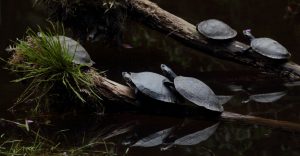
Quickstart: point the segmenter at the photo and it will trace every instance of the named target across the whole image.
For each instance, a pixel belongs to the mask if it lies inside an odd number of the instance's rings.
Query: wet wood
[[[103,98],[104,97],[106,100],[123,103],[136,104],[136,98],[134,92],[131,88],[110,80],[98,74],[93,70],[89,71],[92,72],[94,84],[96,85],[99,90],[99,92]]]
[[[222,42],[221,43],[213,42],[200,35],[197,31],[195,25],[188,22],[183,19],[168,12],[164,10],[158,6],[154,3],[147,0],[127,0],[128,5],[127,7],[132,16],[137,17],[138,20],[149,26],[166,34],[167,35],[176,39],[185,45],[204,52],[216,57],[227,60],[246,65],[252,66],[256,68],[264,71],[273,72],[277,74],[281,77],[286,78],[290,80],[295,80],[300,78],[300,66],[292,62],[277,62],[267,58],[261,57],[250,50],[248,52],[244,52],[251,47],[247,45],[238,41],[231,41],[226,43]]]
[[[119,102],[123,103],[125,102],[129,104],[133,104],[135,105],[137,104],[137,100],[134,93],[134,90],[126,86],[110,80],[95,73],[94,76],[94,82],[101,92],[101,95],[107,99],[107,100]],[[224,121],[237,122],[248,124],[255,124],[269,127],[279,129],[290,131],[300,132],[300,124],[285,121],[281,121],[252,116],[239,114],[231,112],[226,112],[226,111],[221,114],[220,118]],[[198,115],[201,116],[201,114]]]

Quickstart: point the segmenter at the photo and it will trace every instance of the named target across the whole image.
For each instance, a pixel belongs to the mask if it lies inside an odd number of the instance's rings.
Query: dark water
[[[121,76],[121,71],[152,71],[159,72],[159,64],[164,63],[170,65],[178,73],[199,78],[206,83],[219,95],[234,96],[225,106],[225,110],[243,114],[249,114],[272,119],[290,121],[300,124],[300,86],[295,83],[286,83],[271,76],[266,76],[252,68],[217,59],[183,46],[179,43],[168,37],[145,27],[135,22],[129,21],[126,31],[125,42],[135,47],[131,49],[123,49],[105,46],[98,43],[87,43],[85,46],[96,63],[96,67],[102,70],[107,70],[107,76],[113,80],[123,83]],[[194,119],[167,116],[124,113],[112,113],[98,120],[87,117],[81,117],[74,119],[64,118],[52,119],[50,128],[42,130],[46,135],[64,129],[68,130],[66,144],[75,144],[81,141],[83,134],[90,137],[99,135],[107,136],[108,140],[115,143],[115,152],[121,155],[129,148],[128,155],[228,155],[262,155],[266,156],[281,155],[293,156],[300,155],[300,133],[284,131],[261,126],[232,123],[218,123]],[[195,0],[185,1],[157,0],[156,2],[163,8],[195,24],[202,20],[210,18],[217,18],[225,21],[240,32],[246,28],[252,28],[255,36],[268,36],[277,40],[288,48],[292,55],[293,62],[300,63],[300,38],[300,15],[291,15],[286,11],[289,1],[275,0],[222,0],[200,1]],[[47,16],[44,7],[32,7],[31,0],[0,0],[0,41],[1,57],[7,58],[9,54],[3,50],[17,38],[22,38],[27,28],[38,25],[45,26]],[[13,120],[19,116],[6,111],[14,102],[24,87],[10,82],[17,77],[1,68],[0,95],[0,117]],[[161,137],[169,131],[171,135],[166,139],[170,143],[162,145],[156,139],[157,146],[149,147],[137,143],[140,139],[162,131]],[[191,134],[194,141],[187,145],[174,141]],[[122,128],[129,131],[125,133],[119,132]],[[206,128],[215,133],[205,133]],[[247,41],[240,35],[237,39]],[[115,136],[109,136],[110,132],[115,132]],[[43,123],[48,119],[38,119]]]

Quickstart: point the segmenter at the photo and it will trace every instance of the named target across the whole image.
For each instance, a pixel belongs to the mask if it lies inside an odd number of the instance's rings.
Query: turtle
[[[164,64],[161,64],[161,69],[166,77],[170,79],[173,83],[173,84],[168,81],[163,82],[167,86],[173,86],[180,95],[190,102],[194,103],[195,104],[208,110],[210,110],[216,112],[223,112],[224,110],[222,104],[220,104],[218,98],[212,90],[211,88],[201,81],[195,78],[191,77],[177,76],[173,71],[173,70]]]
[[[82,45],[81,45],[76,41],[71,38],[64,36],[58,36],[58,38],[61,44],[64,45],[67,49],[68,54],[73,58],[72,62],[76,64],[84,65],[88,66],[92,66],[95,62],[93,61],[88,53]]]
[[[91,58],[87,51],[86,50],[80,43],[69,37],[60,35],[58,36],[52,36],[52,38],[55,42],[56,41],[58,40],[63,48],[66,48],[67,52],[72,58],[72,62],[76,64],[82,65],[90,67],[91,66],[96,63],[91,59]],[[38,32],[38,36],[42,36],[46,34],[44,34],[40,32]],[[47,37],[49,36],[44,36]]]
[[[156,73],[150,72],[141,72],[137,73],[129,72],[122,72],[122,74],[123,78],[126,82],[131,88],[135,89],[136,94],[139,92],[143,93],[143,95],[150,97],[159,101],[170,103],[176,103],[177,101],[176,95],[163,84],[164,81],[169,82],[170,82],[169,79],[162,75]]]
[[[282,60],[288,60],[291,56],[291,55],[287,49],[282,45],[276,41],[270,38],[265,37],[259,38],[255,38],[251,33],[251,29],[245,29],[247,30],[243,30],[243,34],[248,37],[251,41],[250,45],[253,50],[258,53],[266,57],[271,59]]]
[[[219,20],[215,19],[211,19],[200,22],[199,24],[197,24],[196,28],[199,33],[210,39],[217,40],[228,40],[233,38],[237,36],[237,31],[233,29],[228,25],[225,23]]]

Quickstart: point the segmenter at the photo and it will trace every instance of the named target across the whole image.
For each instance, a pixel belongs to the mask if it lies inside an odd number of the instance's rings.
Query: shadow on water
[[[123,154],[127,149],[128,155],[275,155],[300,155],[300,136],[296,133],[280,131],[259,126],[239,125],[231,123],[220,123],[218,127],[214,127],[215,123],[198,119],[186,119],[182,117],[129,113],[112,113],[99,118],[91,117],[84,117],[77,115],[51,117],[27,118],[34,121],[32,128],[36,130],[40,129],[40,134],[48,138],[54,138],[66,147],[82,145],[82,138],[89,139],[95,138],[114,143],[112,149],[119,154]],[[184,75],[196,77],[208,84],[218,95],[225,95],[233,97],[224,105],[225,110],[245,114],[250,114],[275,119],[290,121],[300,123],[299,104],[300,87],[295,83],[286,83],[276,79],[272,75],[260,73],[251,68],[210,57],[184,46],[170,38],[132,21],[128,21],[125,34],[125,42],[134,47],[130,49],[125,49],[106,46],[100,43],[85,43],[84,45],[96,63],[96,67],[102,70],[107,70],[106,74],[109,78],[125,84],[121,77],[121,71],[131,71],[135,72],[146,71],[160,72],[159,64],[164,63],[170,65],[175,71]],[[287,12],[289,5],[288,1],[273,0],[261,1],[257,0],[251,1],[234,0],[190,1],[178,1],[155,0],[163,8],[195,24],[202,20],[210,18],[217,18],[225,21],[240,32],[246,28],[252,28],[256,36],[268,36],[277,40],[287,47],[293,55],[292,59],[296,62],[300,63],[299,45],[300,29],[299,15],[292,12]],[[1,57],[6,58],[10,55],[3,51],[13,41],[24,36],[27,27],[44,26],[47,16],[46,9],[40,6],[33,8],[30,0],[19,1],[15,0],[0,0],[0,41]],[[13,103],[24,87],[10,82],[16,77],[5,70],[1,69],[0,94],[1,101],[0,108],[0,118],[24,122],[24,114],[13,114],[6,111]],[[0,125],[1,133],[8,135],[21,137],[22,132],[13,125],[2,121]],[[188,139],[190,143],[182,143],[185,138],[191,137],[195,140]],[[242,35],[238,35],[239,39],[246,42]],[[204,137],[202,133],[210,134]],[[7,129],[15,129],[8,132]]]

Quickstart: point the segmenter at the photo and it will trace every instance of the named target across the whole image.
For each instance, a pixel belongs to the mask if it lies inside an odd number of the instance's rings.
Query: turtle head
[[[256,38],[252,35],[251,30],[252,29],[245,29],[247,30],[243,30],[243,34],[252,40]]]
[[[177,76],[173,71],[173,70],[164,64],[161,64],[161,69],[164,75],[172,81],[176,78],[174,77],[178,77]]]
[[[133,83],[131,79],[131,76],[129,72],[122,72],[122,76],[128,86],[129,85],[131,88],[133,84]]]

